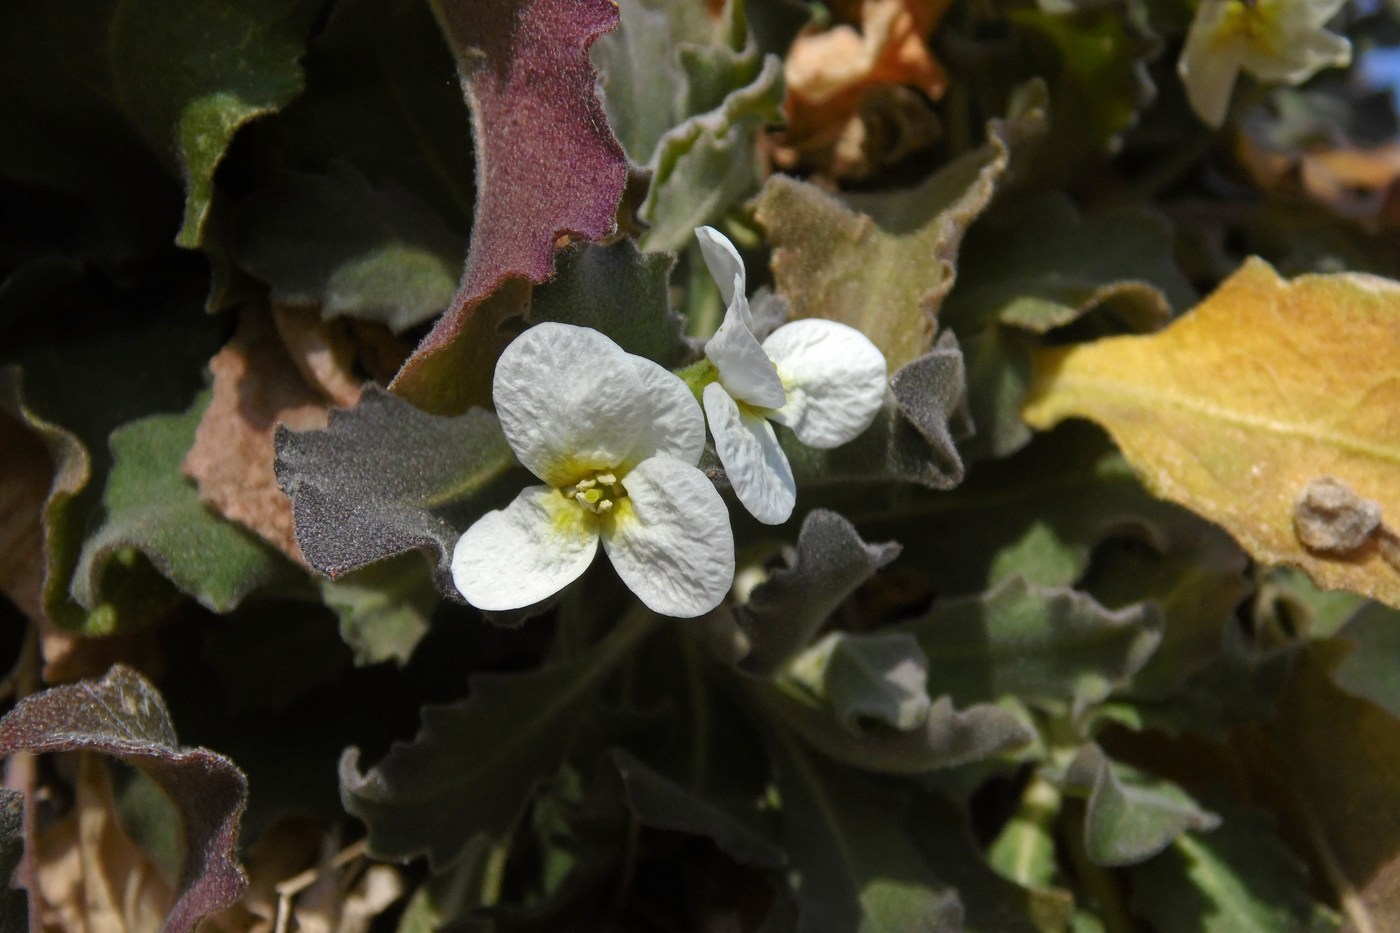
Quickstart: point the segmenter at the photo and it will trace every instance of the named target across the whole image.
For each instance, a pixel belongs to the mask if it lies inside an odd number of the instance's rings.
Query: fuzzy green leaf
[[[950,694],[957,704],[993,702],[1009,695],[1054,710],[1067,710],[1074,702],[1099,702],[1143,665],[1162,639],[1161,611],[1147,603],[1112,612],[1085,595],[1069,589],[1039,587],[1015,576],[984,596],[938,602],[921,618],[900,627],[915,636],[927,654],[930,695]]]

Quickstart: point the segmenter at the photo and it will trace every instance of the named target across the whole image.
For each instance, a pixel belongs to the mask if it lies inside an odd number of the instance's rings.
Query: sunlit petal
[[[486,513],[463,534],[454,549],[451,566],[454,584],[470,604],[487,611],[505,611],[533,605],[561,590],[585,571],[596,553],[599,534],[597,518],[548,486],[526,487],[507,508]]]
[[[551,322],[531,327],[510,343],[500,357],[494,376],[493,397],[502,428],[516,456],[526,468],[551,485],[564,486],[578,479],[588,470],[616,467],[631,451],[649,415],[650,406],[631,356],[597,330]]]
[[[733,305],[735,295],[746,296],[746,273],[742,259],[730,240],[710,225],[694,229],[703,256],[710,273],[719,289],[722,300],[726,307]],[[746,316],[745,324],[752,327],[751,321]]]
[[[691,617],[705,613],[720,603],[732,583],[735,564],[733,538],[725,503],[705,475],[693,466],[664,456],[643,461],[623,478],[628,494],[603,523],[603,546],[622,580],[651,610],[668,616]]]
[[[705,440],[705,420],[699,404],[686,384],[672,372],[645,358],[628,355],[642,386],[642,401],[647,409],[640,424],[640,431],[630,452],[619,465],[623,471],[653,456],[671,457],[691,465],[698,462]]]
[[[767,524],[780,524],[790,517],[795,504],[795,483],[789,462],[778,443],[772,427],[763,417],[743,411],[720,385],[712,383],[705,388],[703,395],[704,406],[718,455],[738,499],[755,518]]]
[[[868,428],[883,403],[887,382],[885,357],[863,333],[840,323],[817,319],[803,319],[782,326],[764,342],[763,347],[777,365],[787,390],[787,404],[767,417],[791,428],[802,443],[815,448],[830,448],[849,442]]]
[[[779,408],[786,402],[786,396],[776,368],[732,303],[722,325],[706,345],[705,354],[718,369],[720,381],[731,396],[754,407]]]
[[[1227,114],[1235,81],[1241,66],[1243,49],[1238,38],[1219,39],[1220,17],[1210,12],[1217,7],[1224,7],[1227,0],[1205,0],[1191,26],[1178,66],[1178,70],[1191,105],[1203,122],[1213,127],[1220,127]]]

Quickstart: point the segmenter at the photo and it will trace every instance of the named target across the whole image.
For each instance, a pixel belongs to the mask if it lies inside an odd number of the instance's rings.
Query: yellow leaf
[[[1400,607],[1400,405],[1400,283],[1361,274],[1309,275],[1285,282],[1266,262],[1252,258],[1201,305],[1158,334],[1114,338],[1042,351],[1036,357],[1033,390],[1021,414],[1030,425],[1043,430],[1070,416],[1089,418],[1105,426],[1153,493],[1181,504],[1224,526],[1261,562],[1297,565],[1324,588],[1348,589]],[[1380,524],[1360,533],[1340,519],[1334,546],[1320,548],[1317,523],[1338,500],[1349,497],[1358,513],[1379,506]],[[1299,516],[1308,545],[1299,539]]]

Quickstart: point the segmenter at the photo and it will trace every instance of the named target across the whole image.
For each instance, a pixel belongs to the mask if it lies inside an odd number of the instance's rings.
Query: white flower
[[[1348,40],[1325,30],[1324,25],[1344,4],[1346,0],[1202,0],[1192,21],[1178,67],[1191,105],[1204,122],[1216,128],[1224,122],[1236,76],[1242,68],[1263,82],[1297,85],[1322,68],[1347,65],[1352,52]]]
[[[523,332],[504,350],[494,374],[493,397],[504,434],[520,462],[546,484],[526,487],[507,508],[485,514],[458,541],[452,559],[453,582],[470,603],[489,612],[526,607],[549,597],[580,576],[593,560],[600,539],[619,576],[650,610],[666,615],[692,617],[714,608],[727,592],[734,576],[734,545],[727,509],[711,482],[695,467],[704,446],[704,419],[692,394],[678,377],[651,361],[627,353],[596,330],[544,322]]]
[[[703,390],[703,403],[719,458],[740,501],[761,523],[778,524],[790,518],[795,502],[795,484],[789,463],[769,421],[788,426],[802,443],[815,448],[832,448],[851,441],[869,427],[884,401],[887,367],[881,351],[859,331],[838,322],[805,318],[779,327],[761,345],[752,333],[753,322],[745,294],[746,276],[742,260],[729,240],[711,227],[695,230],[707,265],[727,306],[724,322],[704,348],[716,376]]]

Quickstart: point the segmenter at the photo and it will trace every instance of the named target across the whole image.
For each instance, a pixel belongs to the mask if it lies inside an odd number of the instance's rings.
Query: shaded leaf
[[[369,665],[391,660],[403,667],[427,631],[433,614],[441,600],[427,563],[418,554],[404,554],[346,573],[336,580],[317,580],[323,602],[339,616],[341,638],[353,650],[355,665]]]
[[[196,490],[180,470],[208,401],[207,392],[187,414],[154,416],[130,423],[111,435],[113,463],[102,498],[103,520],[83,544],[70,589],[74,598],[92,613],[139,616],[150,606],[143,592],[150,586],[139,579],[144,568],[131,557],[138,551],[161,576],[214,612],[228,612],[252,592],[299,578],[295,568],[246,530],[222,519],[201,503]]]
[[[828,757],[865,770],[894,774],[917,774],[985,759],[1027,744],[1034,736],[1018,717],[1005,709],[987,703],[956,710],[948,695],[938,696],[919,725],[903,732],[885,728],[869,728],[859,737],[851,736],[829,709],[811,698],[798,695],[793,687],[745,678],[746,692],[765,712]]]
[[[343,806],[367,825],[370,850],[378,858],[404,860],[426,854],[435,870],[446,868],[478,832],[499,836],[513,824],[538,782],[552,777],[564,761],[573,734],[587,715],[597,712],[593,699],[604,681],[638,640],[650,633],[657,620],[646,614],[635,614],[618,625],[603,642],[571,661],[517,674],[479,674],[472,678],[469,698],[449,706],[426,706],[422,711],[422,728],[411,744],[396,744],[385,758],[365,773],[359,769],[359,748],[346,749],[339,766]]]
[[[235,261],[271,286],[272,300],[283,303],[319,305],[325,318],[344,316],[380,322],[397,332],[429,320],[447,307],[458,285],[467,240],[433,210],[408,191],[392,184],[374,184],[347,163],[334,163],[327,175],[287,172],[240,203],[229,248]]]
[[[966,419],[966,386],[962,354],[952,333],[944,332],[931,351],[905,365],[890,377],[890,391],[870,427],[853,441],[836,448],[821,450],[802,445],[786,431],[779,434],[799,485],[807,489],[844,483],[889,481],[917,483],[937,490],[955,487],[964,477],[963,461],[954,442],[954,431],[960,431]]]
[[[964,914],[957,894],[935,879],[904,826],[907,797],[807,751],[792,737],[780,732],[772,738],[771,747],[782,806],[783,831],[800,912],[798,931],[852,930],[907,933],[960,930]]]
[[[1308,894],[1308,878],[1303,866],[1283,843],[1270,821],[1260,814],[1211,803],[1224,816],[1220,826],[1205,835],[1181,834],[1163,853],[1132,867],[1132,911],[1163,933],[1273,933],[1277,931],[1325,931],[1337,927]]]
[[[477,409],[452,419],[427,414],[395,396],[371,388],[354,410],[333,412],[327,430],[295,432],[279,427],[276,436],[276,474],[280,485],[292,501],[297,539],[310,566],[333,578],[377,561],[416,549],[426,552],[434,565],[434,577],[445,594],[457,595],[451,583],[449,561],[457,540],[474,518],[486,510],[490,485],[517,465],[493,415]]]
[[[669,367],[679,363],[686,351],[680,316],[670,308],[668,294],[669,277],[674,261],[669,254],[641,252],[631,239],[624,238],[610,244],[579,244],[557,254],[555,278],[533,290],[527,316],[531,324],[552,321],[593,328],[611,339],[625,351]]]
[[[758,200],[756,218],[765,228],[773,248],[772,266],[779,294],[787,300],[794,318],[822,317],[848,324],[865,333],[882,350],[892,371],[926,353],[932,344],[939,305],[952,287],[957,250],[967,228],[986,207],[1008,162],[1011,144],[1035,119],[1027,116],[1022,127],[1011,121],[992,121],[988,128],[988,144],[943,167],[914,190],[868,196],[845,203],[809,184],[779,175],[769,178]]]
[[[231,761],[203,748],[179,748],[165,705],[154,687],[131,669],[117,665],[102,680],[55,687],[24,699],[0,721],[0,756],[22,751],[37,753],[82,750],[110,755],[139,770],[158,784],[181,814],[182,864],[176,887],[177,899],[166,920],[166,931],[191,931],[200,918],[233,902],[242,894],[247,882],[235,858],[239,824],[247,794],[246,778]]]
[[[1095,743],[1083,747],[1070,764],[1063,779],[1066,793],[1088,795],[1084,829],[1084,844],[1089,857],[1095,864],[1107,866],[1131,865],[1147,859],[1161,851],[1187,830],[1210,831],[1220,824],[1219,816],[1202,809],[1181,789],[1163,780],[1150,778],[1110,761]]]
[[[773,571],[769,578],[753,590],[743,611],[752,648],[743,666],[759,674],[772,674],[801,649],[806,646],[838,605],[876,572],[900,554],[898,543],[867,544],[851,523],[834,512],[818,509],[805,516],[789,566]]]
[[[644,825],[711,838],[719,848],[741,864],[779,868],[786,860],[784,854],[755,825],[649,768],[634,756],[622,750],[615,750],[607,758],[609,765],[615,768],[623,784],[623,795],[628,807]]]
[[[1074,704],[1099,702],[1145,663],[1162,639],[1161,611],[1151,604],[1141,604],[1114,611],[1105,609],[1087,595],[1068,589],[1037,586],[1020,577],[1013,577],[983,596],[936,602],[922,618],[899,626],[918,640],[927,655],[930,694],[950,694],[955,704],[993,702],[1007,695],[1054,710],[1067,710]]]
[[[1111,338],[1086,345],[1046,350],[1036,356],[1036,387],[1023,412],[1028,422],[1042,429],[1070,416],[1092,417],[1106,426],[1153,491],[1224,525],[1257,560],[1298,565],[1323,586],[1351,589],[1400,607],[1400,574],[1386,561],[1384,536],[1370,535],[1357,547],[1340,554],[1307,548],[1295,528],[1295,515],[1309,485],[1322,477],[1335,477],[1359,497],[1378,502],[1384,515],[1400,515],[1400,428],[1394,417],[1400,388],[1375,361],[1400,358],[1400,287],[1381,279],[1351,274],[1304,277],[1285,283],[1264,261],[1250,261],[1197,309],[1156,336]]]
[[[829,702],[839,722],[854,737],[861,737],[868,724],[879,724],[898,731],[911,731],[922,724],[932,704],[926,690],[926,660],[918,643],[910,634],[902,632],[876,632],[861,634],[833,632],[792,661],[786,674],[805,685],[817,696]]]
[[[27,142],[18,155],[25,167],[72,185],[73,162],[91,164],[79,141],[94,142],[97,153],[107,149],[101,131],[114,123],[124,126],[121,136],[137,135],[166,171],[184,183],[185,207],[176,242],[190,248],[201,244],[213,194],[213,174],[236,131],[246,123],[281,107],[302,89],[299,60],[316,5],[247,0],[234,3],[172,3],[134,7],[114,1],[98,4],[53,4],[42,16],[16,5],[17,23],[0,27],[0,33],[22,37],[20,46],[47,52],[39,56],[40,70],[4,84],[42,91],[38,101],[20,101],[12,117],[25,129],[5,136]],[[73,121],[62,133],[45,126],[55,86],[79,86],[78,102],[63,115]],[[133,159],[136,152],[118,150]]]
[[[410,358],[394,383],[395,390],[433,411],[459,411],[457,389],[434,382],[435,368],[450,362],[450,350],[484,299],[511,278],[537,283],[552,277],[555,240],[564,235],[596,240],[612,232],[626,177],[626,159],[609,129],[595,91],[596,75],[587,57],[588,45],[617,23],[617,7],[607,0],[473,0],[435,0],[433,7],[458,66],[465,95],[472,109],[477,171],[477,200],[464,279],[448,310]]]
[[[1349,693],[1370,700],[1400,719],[1400,679],[1395,676],[1400,667],[1400,612],[1383,605],[1371,603],[1361,607],[1338,632],[1339,636],[1354,643],[1354,649],[1339,662],[1334,670],[1337,685]]]
[[[0,447],[7,451],[0,463],[0,591],[28,617],[35,620],[42,616],[41,600],[44,564],[41,517],[54,471],[54,465],[40,435],[25,425],[15,412],[7,410],[17,396],[18,372],[11,368],[0,369]]]
[[[1029,889],[1011,881],[992,869],[967,824],[967,815],[944,799],[928,794],[915,795],[906,823],[915,844],[938,878],[956,890],[966,915],[962,929],[969,933],[1066,933],[1074,899],[1067,891],[1049,888]]]

